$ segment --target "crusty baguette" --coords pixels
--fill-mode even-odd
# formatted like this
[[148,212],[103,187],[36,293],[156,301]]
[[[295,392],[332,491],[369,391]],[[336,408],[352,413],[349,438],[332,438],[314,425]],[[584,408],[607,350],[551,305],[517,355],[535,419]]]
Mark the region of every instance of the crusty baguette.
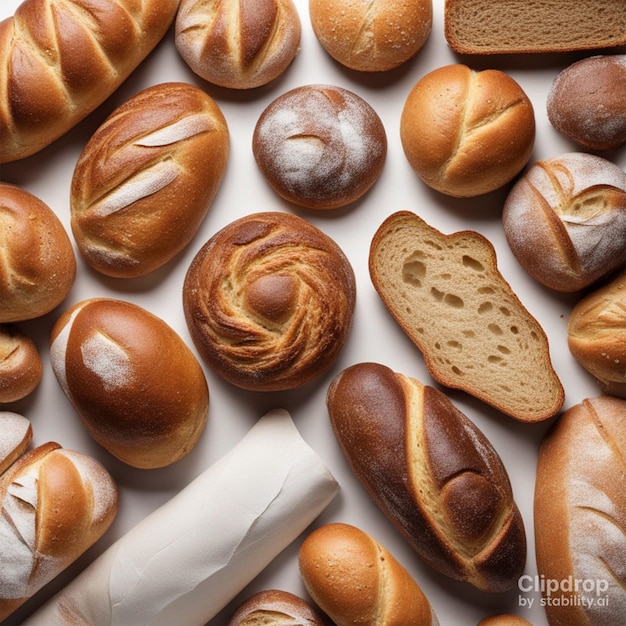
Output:
[[[561,414],[548,432],[539,450],[534,499],[534,519],[537,565],[549,626],[594,625],[592,626],[626,624],[626,571],[623,564],[626,551],[626,494],[624,490],[624,460],[626,456],[626,400],[604,396],[584,400]],[[531,585],[531,581],[523,580],[523,586]]]
[[387,218],[375,233],[370,250],[369,266],[372,282],[389,311],[422,353],[429,371],[440,384],[468,392],[515,419],[526,422],[538,421],[552,417],[560,410],[564,400],[564,390],[551,364],[548,341],[545,332],[520,301],[499,271],[494,248],[486,238],[472,230],[447,235],[440,232],[413,213],[400,211]]
[[342,523],[331,523],[318,528],[308,535],[302,544],[299,553],[299,568],[306,589],[318,606],[339,626],[436,626],[438,621],[428,600],[418,584],[388,550],[374,538],[357,527]]
[[526,542],[523,520],[514,500],[507,472],[495,449],[481,431],[438,390],[377,363],[360,363],[347,368],[332,381],[327,398],[329,416],[337,439],[354,473],[375,502],[418,554],[435,569],[452,578],[465,581],[484,591],[501,592],[513,587],[526,564]]
[[14,161],[34,154],[67,132],[109,97],[161,40],[175,17],[180,0],[25,0],[16,10],[14,16],[0,22],[0,57],[3,61],[0,68],[0,163]]
[[444,29],[446,39],[453,50],[466,54],[526,53],[564,52],[612,47],[626,44],[626,5],[621,1],[592,0],[484,0],[445,0]]

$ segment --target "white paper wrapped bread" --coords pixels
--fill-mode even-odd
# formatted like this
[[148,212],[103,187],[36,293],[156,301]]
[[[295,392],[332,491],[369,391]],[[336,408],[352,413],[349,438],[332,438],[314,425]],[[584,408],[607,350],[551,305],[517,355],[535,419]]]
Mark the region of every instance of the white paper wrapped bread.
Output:
[[24,623],[29,625],[62,626],[73,624],[171,626],[175,624],[202,626],[214,616],[285,548],[305,530],[333,499],[340,488],[319,457],[301,438],[287,410],[273,410],[263,416],[234,448],[211,466],[169,501],[146,518],[115,543],[66,587]]

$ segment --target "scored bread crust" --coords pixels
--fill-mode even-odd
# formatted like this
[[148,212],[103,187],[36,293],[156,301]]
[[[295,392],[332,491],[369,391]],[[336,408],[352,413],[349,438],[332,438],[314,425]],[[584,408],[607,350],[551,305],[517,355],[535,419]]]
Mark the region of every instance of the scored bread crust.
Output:
[[287,591],[276,589],[271,589],[255,593],[241,604],[230,619],[228,626],[324,626],[324,622],[311,605],[303,599]]
[[370,248],[369,269],[372,282],[388,310],[422,353],[431,375],[442,385],[463,390],[519,421],[533,422],[550,418],[559,411],[564,401],[564,390],[551,362],[547,336],[539,324],[523,305],[499,271],[494,248],[488,240],[472,230],[446,235],[430,226],[418,216],[408,211],[400,211],[387,218],[375,233]]

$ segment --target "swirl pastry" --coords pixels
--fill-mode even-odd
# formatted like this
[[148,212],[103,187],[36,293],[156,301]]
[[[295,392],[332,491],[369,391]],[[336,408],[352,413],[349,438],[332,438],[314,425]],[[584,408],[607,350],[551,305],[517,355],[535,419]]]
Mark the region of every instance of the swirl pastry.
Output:
[[355,277],[350,263],[336,243],[310,223],[297,216],[276,212],[251,214],[233,222],[214,235],[197,254],[188,270],[183,287],[183,301],[186,320],[192,337],[203,358],[224,378],[238,387],[251,390],[272,391],[295,388],[308,382],[318,375],[337,358],[350,332],[356,297]]

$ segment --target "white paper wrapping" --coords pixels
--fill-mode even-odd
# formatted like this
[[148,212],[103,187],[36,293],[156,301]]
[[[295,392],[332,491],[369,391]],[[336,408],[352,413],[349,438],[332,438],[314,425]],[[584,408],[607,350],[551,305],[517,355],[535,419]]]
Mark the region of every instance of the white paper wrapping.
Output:
[[189,626],[205,624],[254,578],[320,514],[338,492],[339,486],[318,456],[301,437],[287,411],[275,409],[262,417],[236,446],[168,502],[151,514],[116,542],[66,587],[29,618],[24,624],[45,626],[75,624],[129,626],[182,624]]

